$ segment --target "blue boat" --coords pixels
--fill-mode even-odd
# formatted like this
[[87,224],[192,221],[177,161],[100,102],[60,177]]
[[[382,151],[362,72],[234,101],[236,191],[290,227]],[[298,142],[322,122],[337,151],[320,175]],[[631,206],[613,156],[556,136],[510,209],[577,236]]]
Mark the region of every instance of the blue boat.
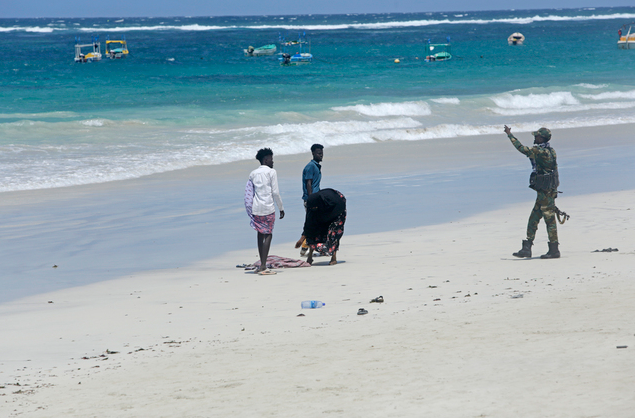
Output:
[[[280,59],[281,65],[296,65],[309,63],[313,61],[313,56],[310,52],[310,42],[307,42],[305,33],[298,37],[298,41],[292,41],[286,42],[281,38],[281,47],[282,51]],[[309,52],[305,52],[307,43],[309,47]],[[295,50],[296,52],[292,54],[287,51]]]

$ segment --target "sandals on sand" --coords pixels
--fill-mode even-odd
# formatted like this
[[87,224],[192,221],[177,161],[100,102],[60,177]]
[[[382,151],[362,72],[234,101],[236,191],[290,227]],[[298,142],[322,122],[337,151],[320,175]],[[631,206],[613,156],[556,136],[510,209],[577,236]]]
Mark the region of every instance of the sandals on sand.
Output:
[[273,275],[277,274],[276,272],[269,269],[264,269],[266,270],[260,271],[257,273],[260,275]]
[[370,303],[383,303],[384,301],[384,300],[383,296],[379,296],[375,298],[370,301]]
[[368,311],[363,308],[360,308],[357,313],[357,315],[363,315],[368,314]]

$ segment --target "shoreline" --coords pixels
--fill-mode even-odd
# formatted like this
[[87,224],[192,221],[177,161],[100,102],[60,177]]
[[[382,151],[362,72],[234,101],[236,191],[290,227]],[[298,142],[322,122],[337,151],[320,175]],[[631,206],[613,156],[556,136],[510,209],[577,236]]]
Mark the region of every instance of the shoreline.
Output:
[[[481,167],[483,163],[502,165],[516,165],[513,160],[501,164],[500,155],[510,155],[509,148],[504,146],[507,139],[501,128],[501,134],[489,134],[409,141],[405,140],[383,141],[368,143],[341,145],[325,148],[329,160],[325,161],[325,169],[329,169],[332,176],[350,175],[353,171],[347,161],[357,154],[364,159],[372,159],[374,169],[362,168],[360,175],[376,172],[387,174],[404,173],[421,170],[421,162],[412,157],[434,151],[434,159],[424,159],[427,165],[423,170],[437,170],[447,168]],[[216,165],[198,166],[141,176],[136,178],[98,183],[41,189],[2,192],[1,195],[6,198],[0,205],[17,205],[27,203],[37,203],[58,198],[71,198],[77,194],[82,195],[97,192],[107,192],[113,189],[143,187],[142,183],[158,183],[177,184],[181,181],[189,181],[213,178],[222,181],[244,177],[254,166],[253,160],[240,160]],[[553,131],[554,147],[568,150],[614,147],[634,145],[631,133],[635,127],[635,122],[627,124],[558,129]],[[294,178],[310,158],[310,151],[298,154],[276,155],[274,150],[275,157],[280,178]],[[531,133],[521,132],[515,135],[525,145],[531,145]],[[485,160],[469,163],[468,156],[463,154],[477,154]],[[387,153],[388,159],[377,159],[376,154]],[[392,161],[398,158],[404,158],[396,167]],[[462,152],[457,155],[455,147],[460,147]]]
[[[546,233],[541,223],[531,261],[510,256],[519,246],[530,207],[522,203],[449,223],[389,232],[343,236],[341,264],[330,268],[320,257],[312,268],[287,270],[265,278],[234,268],[234,264],[256,260],[256,249],[236,251],[186,267],[147,272],[0,305],[4,335],[0,379],[0,410],[36,417],[85,416],[88,412],[102,416],[191,416],[195,411],[212,410],[219,415],[249,416],[255,412],[291,416],[298,407],[348,416],[396,407],[408,417],[420,409],[453,417],[463,416],[466,401],[472,411],[503,418],[512,410],[520,417],[532,417],[547,409],[553,416],[578,417],[582,411],[626,418],[635,400],[629,390],[635,380],[622,365],[632,357],[635,340],[628,324],[634,308],[635,294],[630,283],[634,255],[629,221],[635,202],[632,190],[567,198],[572,219],[559,229],[563,257],[558,260],[534,259],[546,250]],[[328,304],[321,310],[300,310],[299,301],[318,298]],[[271,254],[282,255],[292,243],[273,243]],[[369,299],[383,294],[385,304],[368,304]],[[608,247],[619,247],[619,252],[591,252]],[[354,314],[360,306],[370,311],[365,317]],[[448,391],[455,407],[447,407]],[[561,401],[576,398],[575,405]],[[271,406],[265,399],[277,399]]]
[[[247,175],[256,165],[254,160],[223,165],[202,167],[130,180],[96,185],[3,194],[0,210],[6,245],[1,254],[6,261],[4,277],[0,282],[5,291],[1,302],[33,294],[115,278],[148,270],[184,267],[218,254],[252,247],[254,238],[244,215],[242,193]],[[529,170],[529,162],[512,147],[505,134],[455,139],[451,141],[395,142],[327,148],[323,169],[323,187],[337,188],[347,196],[350,214],[347,224],[347,234],[360,234],[446,223],[519,202],[534,200],[536,194],[526,187]],[[597,128],[554,131],[554,146],[558,152],[563,198],[604,191],[635,189],[635,169],[631,164],[635,151],[628,129]],[[306,155],[280,156],[275,159],[287,216],[276,224],[274,243],[296,240],[303,221],[304,210],[301,206],[299,173],[310,158],[308,151]],[[529,134],[522,134],[519,139],[527,145]]]

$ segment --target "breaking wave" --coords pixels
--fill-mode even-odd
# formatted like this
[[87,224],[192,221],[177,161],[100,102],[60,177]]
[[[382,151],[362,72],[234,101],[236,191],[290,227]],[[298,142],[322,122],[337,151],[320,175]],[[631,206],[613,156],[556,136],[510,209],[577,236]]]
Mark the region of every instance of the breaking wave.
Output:
[[[423,19],[403,21],[393,21],[365,23],[317,24],[275,24],[253,25],[206,25],[202,24],[164,25],[149,25],[145,26],[125,25],[110,26],[104,25],[88,27],[77,27],[69,28],[64,24],[52,25],[48,27],[28,27],[22,26],[0,27],[0,32],[18,31],[35,32],[70,31],[101,32],[159,31],[209,31],[233,29],[300,30],[317,30],[324,31],[350,29],[371,30],[418,27],[441,25],[481,25],[505,23],[510,24],[526,25],[536,22],[549,22],[604,20],[624,20],[635,19],[635,13],[614,13],[605,15],[600,14],[569,16],[560,16],[552,14],[545,16],[514,17],[493,19],[478,19],[468,18],[469,14],[453,16],[456,18],[436,19]],[[120,20],[114,23],[122,23]]]
[[458,98],[439,98],[435,99],[431,99],[431,101],[436,103],[443,104],[449,104],[456,105],[460,104],[460,99]]
[[630,91],[624,92],[617,91],[611,92],[605,92],[597,94],[581,94],[580,97],[581,97],[593,100],[619,99],[635,99],[635,89]]
[[358,105],[330,108],[335,111],[342,112],[350,111],[369,116],[379,117],[390,116],[424,116],[429,115],[432,113],[428,104],[424,102],[405,102],[401,103],[384,103],[365,105]]

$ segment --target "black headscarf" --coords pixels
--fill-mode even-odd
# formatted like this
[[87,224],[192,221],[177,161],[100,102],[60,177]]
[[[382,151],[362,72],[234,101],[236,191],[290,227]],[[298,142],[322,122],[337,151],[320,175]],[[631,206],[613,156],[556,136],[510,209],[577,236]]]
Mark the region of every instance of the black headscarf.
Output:
[[322,237],[327,235],[329,225],[341,214],[346,210],[346,199],[336,190],[326,188],[310,195],[307,200],[307,211],[304,226],[303,234],[308,240],[322,242],[317,238]]

